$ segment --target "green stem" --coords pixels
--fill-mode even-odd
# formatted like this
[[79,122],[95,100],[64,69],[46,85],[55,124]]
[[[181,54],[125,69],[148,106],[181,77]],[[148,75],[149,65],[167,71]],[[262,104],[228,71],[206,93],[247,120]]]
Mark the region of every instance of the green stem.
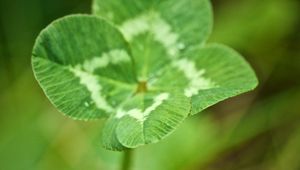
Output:
[[124,154],[122,166],[122,170],[130,170],[131,166],[132,158],[132,154],[133,150],[131,149],[126,149],[124,152]]

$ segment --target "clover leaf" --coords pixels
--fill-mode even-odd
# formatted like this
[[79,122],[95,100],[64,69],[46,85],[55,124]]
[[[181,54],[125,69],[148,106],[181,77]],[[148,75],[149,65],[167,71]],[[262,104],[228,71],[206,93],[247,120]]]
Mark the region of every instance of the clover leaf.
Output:
[[95,0],[93,6],[93,15],[73,15],[65,17],[54,22],[41,32],[36,41],[32,55],[32,64],[35,76],[46,95],[57,109],[71,118],[82,120],[90,120],[100,118],[108,118],[102,132],[102,142],[104,147],[111,150],[122,150],[156,142],[162,139],[173,131],[189,116],[200,112],[204,109],[225,99],[248,91],[256,87],[257,81],[255,74],[247,62],[235,51],[223,45],[205,43],[211,31],[212,23],[212,12],[208,0],[168,0],[164,1],[152,0],[113,0],[109,1]]

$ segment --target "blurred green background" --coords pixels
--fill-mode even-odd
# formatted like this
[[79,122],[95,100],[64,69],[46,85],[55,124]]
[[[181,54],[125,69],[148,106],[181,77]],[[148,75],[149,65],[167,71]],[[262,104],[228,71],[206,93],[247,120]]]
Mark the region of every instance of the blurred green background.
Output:
[[[136,149],[134,155],[133,170],[140,170],[300,170],[300,21],[300,1],[294,0],[212,0],[215,18],[214,29],[210,42],[217,42],[224,43],[238,50],[251,64],[255,69],[260,81],[260,85],[256,90],[220,103],[200,114],[189,119],[173,134],[159,143]],[[63,116],[57,112],[46,98],[34,79],[30,64],[31,51],[34,41],[40,30],[59,17],[74,13],[90,13],[91,1],[77,0],[0,0],[0,170],[110,170],[118,169],[122,158],[122,153],[107,151],[101,148],[100,139],[100,133],[103,121],[87,122],[74,121]]]

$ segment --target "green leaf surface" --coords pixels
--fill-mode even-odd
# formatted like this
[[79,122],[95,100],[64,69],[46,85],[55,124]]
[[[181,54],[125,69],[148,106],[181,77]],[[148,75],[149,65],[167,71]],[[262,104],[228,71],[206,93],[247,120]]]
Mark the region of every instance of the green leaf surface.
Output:
[[160,78],[153,82],[154,87],[162,89],[167,89],[174,88],[183,90],[185,95],[192,98],[192,110],[191,114],[195,114],[200,112],[204,109],[223,100],[251,90],[256,87],[258,82],[252,69],[246,61],[242,57],[242,56],[230,48],[219,44],[209,44],[204,47],[200,46],[192,48],[183,53],[181,57],[171,62],[160,74]]
[[187,51],[183,57],[194,62],[197,73],[195,71],[194,76],[190,76],[194,79],[189,78],[189,76],[185,76],[189,79],[188,87],[185,91],[185,94],[192,97],[192,114],[198,113],[204,109],[219,102],[223,100],[243,93],[253,89],[257,86],[258,82],[256,76],[254,72],[250,66],[243,58],[243,57],[232,49],[227,47],[223,45],[215,44],[210,44],[204,47],[197,47]]
[[62,18],[49,25],[38,37],[33,52],[32,62],[35,75],[44,91],[52,103],[61,111],[72,118],[87,120],[104,117],[108,118],[103,130],[102,141],[104,147],[111,150],[122,150],[126,148],[134,148],[146,144],[155,143],[175,130],[182,121],[190,114],[195,114],[212,105],[225,99],[253,89],[257,84],[257,80],[253,71],[246,61],[235,51],[222,45],[213,44],[209,45],[204,44],[210,32],[212,23],[210,3],[206,0],[184,0],[174,1],[170,0],[162,1],[139,1],[135,0],[125,1],[118,0],[104,1],[96,0],[93,7],[95,16],[89,15],[74,15]]
[[115,115],[111,117],[105,124],[102,140],[105,148],[113,150],[123,150],[125,147],[130,148],[134,148],[146,144],[158,142],[161,139],[172,132],[188,115],[190,111],[190,99],[185,96],[180,92],[169,92],[156,91],[143,94],[138,94],[128,100],[118,107]]
[[[128,40],[131,40],[134,36],[150,31],[157,40],[172,48],[177,48],[173,46],[174,40],[181,42],[188,46],[205,42],[211,32],[212,26],[212,12],[210,4],[208,0],[166,0],[162,1],[158,0],[114,0],[107,1],[99,0],[95,0],[93,4],[93,14],[103,17],[117,25]],[[132,29],[133,26],[136,29]]]
[[[190,104],[190,100],[180,92],[155,92],[153,93],[144,94],[138,95],[132,99],[135,103],[135,107],[131,108],[133,106],[125,104],[124,106],[129,114],[124,115],[120,121],[116,130],[117,137],[121,143],[125,146],[129,148],[134,148],[141,145],[157,142],[175,129],[188,116],[189,112]],[[117,112],[117,116],[123,116],[122,110]],[[136,109],[136,105],[139,105],[138,109]]]
[[134,83],[136,82],[129,50],[128,45],[119,32],[112,26],[100,19],[96,17],[84,15],[74,15],[56,21],[44,30],[42,32],[36,42],[33,52],[32,62],[35,75],[41,86],[49,98],[58,109],[67,115],[73,118],[87,120],[106,116],[113,112],[116,100],[111,97],[123,99],[127,97],[135,87]]
[[[103,139],[103,143],[104,147],[112,150],[122,150],[126,147],[136,147],[144,144],[156,142],[174,130],[186,117],[189,113],[190,109],[190,99],[184,96],[181,92],[159,91],[146,87],[139,89],[140,84],[136,82],[133,64],[127,44],[118,31],[112,26],[105,21],[96,17],[83,15],[73,15],[75,16],[66,17],[55,22],[43,31],[37,40],[33,53],[32,63],[36,77],[48,97],[59,110],[75,119],[82,119],[87,120],[106,116],[110,117],[104,128]],[[124,131],[125,128],[133,128],[130,134],[127,130]],[[91,33],[99,35],[92,37]],[[84,29],[79,25],[85,25]],[[150,51],[154,55],[156,51]],[[109,39],[115,39],[115,42]],[[147,93],[143,92],[147,89]]]
[[151,81],[155,75],[160,72],[161,65],[166,65],[169,59],[180,55],[180,52],[193,45],[204,43],[211,31],[212,23],[212,17],[210,3],[206,0],[197,1],[193,0],[180,0],[176,2],[172,0],[162,1],[153,0],[147,1],[141,1],[133,0],[127,1],[117,0],[107,1],[95,0],[93,6],[93,12],[94,14],[102,17],[115,24],[123,34],[132,47],[134,60],[137,64],[136,70],[137,70],[138,79]]
[[107,149],[110,150],[116,150],[118,151],[126,149],[126,147],[121,144],[117,137],[116,130],[120,121],[121,120],[114,116],[111,116],[106,122],[104,127],[102,130],[102,146]]

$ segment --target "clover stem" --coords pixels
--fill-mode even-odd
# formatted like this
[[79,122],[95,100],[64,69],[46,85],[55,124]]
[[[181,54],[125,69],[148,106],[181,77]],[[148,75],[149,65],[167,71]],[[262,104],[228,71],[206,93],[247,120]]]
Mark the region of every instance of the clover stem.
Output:
[[132,155],[133,149],[126,149],[124,152],[123,160],[122,165],[122,170],[130,170],[132,161]]
[[140,82],[139,82],[136,93],[142,93],[147,91],[147,82],[146,81],[142,81]]

